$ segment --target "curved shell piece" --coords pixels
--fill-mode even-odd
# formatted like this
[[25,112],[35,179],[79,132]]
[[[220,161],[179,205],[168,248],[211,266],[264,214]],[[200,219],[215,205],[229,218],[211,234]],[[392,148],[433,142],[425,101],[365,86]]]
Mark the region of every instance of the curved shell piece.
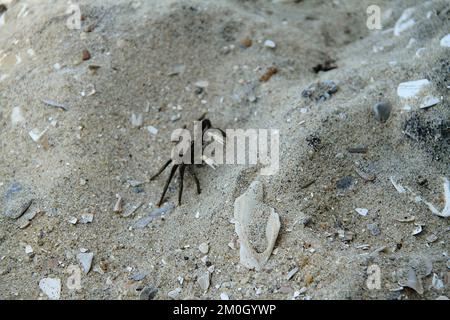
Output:
[[[262,183],[258,181],[254,181],[243,195],[242,195],[235,200],[234,207],[235,229],[240,241],[240,260],[241,264],[250,269],[254,269],[259,271],[264,267],[270,256],[274,247],[280,228],[280,221],[279,216],[274,209],[263,203],[263,187]],[[262,210],[267,218],[265,229],[265,233],[267,246],[263,253],[258,253],[254,248],[249,239],[249,226],[259,222],[254,220],[253,215],[256,209]]]

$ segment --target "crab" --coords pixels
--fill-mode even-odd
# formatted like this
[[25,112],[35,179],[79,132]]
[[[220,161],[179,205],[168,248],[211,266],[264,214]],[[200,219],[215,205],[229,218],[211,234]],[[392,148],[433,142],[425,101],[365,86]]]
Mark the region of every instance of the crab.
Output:
[[[184,174],[186,169],[192,176],[195,182],[197,194],[201,193],[200,183],[194,170],[194,143],[192,140],[189,150],[187,151],[191,153],[190,163],[173,164],[171,168],[170,173],[165,183],[162,194],[158,203],[157,206],[160,207],[164,201],[164,197],[171,182],[177,170],[179,171],[179,179],[180,177],[178,196],[178,206],[180,206],[182,197],[183,189],[183,184]],[[210,120],[205,118],[205,113],[197,120],[202,122],[202,148],[206,147],[205,146],[205,142],[203,139],[205,132],[210,129],[215,129],[221,132],[224,138],[226,136],[224,131],[218,128],[213,127]],[[151,182],[156,179],[173,161],[172,159],[168,159],[164,164],[150,179]],[[206,163],[212,166],[208,159],[202,158],[202,165]],[[180,156],[184,156],[181,153]],[[185,130],[186,126],[183,127]]]

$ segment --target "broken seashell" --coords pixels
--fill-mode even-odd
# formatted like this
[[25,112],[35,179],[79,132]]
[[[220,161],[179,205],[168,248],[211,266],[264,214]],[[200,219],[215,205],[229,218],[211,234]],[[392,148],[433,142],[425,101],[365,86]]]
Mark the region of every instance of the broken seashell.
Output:
[[390,180],[393,185],[397,191],[397,192],[401,193],[405,193],[406,191],[406,189],[401,185],[397,183],[394,177],[390,177]]
[[413,229],[412,234],[413,235],[417,235],[421,233],[422,231],[423,230],[421,225],[415,225],[417,226]]
[[[268,260],[274,247],[280,228],[280,221],[279,216],[274,209],[263,203],[263,187],[262,183],[258,181],[254,181],[250,186],[245,193],[236,199],[234,205],[235,230],[239,238],[240,244],[240,263],[250,269],[261,270]],[[258,211],[263,213],[267,217],[265,228],[265,233],[267,244],[266,248],[262,253],[258,253],[250,241],[250,228],[258,224],[258,220],[254,216]]]
[[402,218],[396,219],[397,221],[406,223],[407,222],[413,222],[415,220],[415,216],[403,216]]
[[399,286],[400,285],[403,287],[407,287],[412,289],[421,295],[424,291],[423,286],[421,281],[417,276],[413,268],[410,267],[408,271],[408,277],[406,282],[404,283],[399,282]]
[[113,212],[117,213],[121,213],[123,211],[122,202],[122,197],[118,194],[116,194],[117,201],[116,202],[114,207]]

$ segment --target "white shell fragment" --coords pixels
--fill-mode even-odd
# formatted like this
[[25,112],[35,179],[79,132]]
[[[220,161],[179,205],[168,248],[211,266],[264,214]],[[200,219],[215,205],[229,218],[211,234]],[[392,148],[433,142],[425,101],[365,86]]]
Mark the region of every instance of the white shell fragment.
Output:
[[25,119],[22,114],[21,108],[19,107],[14,107],[12,110],[11,116],[11,120],[12,126],[16,126],[21,123],[25,121]]
[[81,216],[80,223],[84,224],[91,223],[92,223],[94,216],[94,215],[89,213],[87,214],[82,214]]
[[394,177],[390,177],[390,180],[394,187],[397,191],[397,192],[401,193],[405,193],[406,191],[406,190],[403,186],[396,182],[396,181]]
[[87,252],[83,253],[79,253],[77,256],[77,258],[80,263],[85,274],[86,274],[90,271],[94,254],[91,252]]
[[276,45],[274,41],[270,40],[265,40],[264,45],[264,46],[272,49],[276,48]]
[[181,293],[182,289],[178,287],[178,288],[175,289],[169,292],[168,291],[168,296],[173,299],[176,299],[179,295]]
[[396,36],[400,36],[400,34],[415,25],[415,19],[411,18],[415,11],[415,9],[413,8],[409,8],[405,10],[395,24],[394,29],[394,35]]
[[32,253],[34,252],[32,247],[30,245],[26,245],[25,248],[25,253],[28,255],[34,254]]
[[450,34],[447,34],[447,35],[443,37],[440,41],[440,46],[445,47],[450,47]]
[[291,269],[287,275],[287,280],[289,280],[300,270],[298,269],[300,268],[296,267],[292,269],[292,271]]
[[415,225],[417,226],[413,229],[412,234],[413,235],[417,235],[421,233],[422,231],[423,230],[421,225]]
[[444,289],[444,284],[442,280],[440,279],[439,278],[436,273],[434,273],[432,279],[432,285],[436,290],[440,290]]
[[194,84],[196,87],[204,89],[205,88],[209,86],[209,82],[205,80],[201,80],[199,81],[198,81]]
[[417,276],[413,268],[409,268],[407,281],[405,282],[399,282],[399,285],[403,286],[401,287],[406,287],[410,288],[414,290],[419,294],[423,294],[424,291],[423,286],[421,281]]
[[355,211],[362,216],[366,216],[368,213],[368,209],[364,208],[356,208]]
[[419,80],[400,83],[397,89],[397,94],[400,98],[407,99],[416,97],[424,88],[430,84],[430,81],[426,79],[423,79]]
[[440,101],[440,99],[436,97],[430,96],[426,96],[428,97],[425,97],[421,106],[419,107],[423,109],[431,107],[439,103]]
[[223,293],[220,294],[220,299],[223,300],[229,300],[229,298],[228,294],[223,292]]
[[34,142],[37,142],[42,139],[42,138],[45,134],[47,130],[47,129],[41,132],[37,132],[39,131],[35,129],[33,131],[32,129],[29,133],[30,136]]
[[158,129],[152,126],[148,126],[147,129],[150,134],[155,135],[158,133]]
[[430,203],[424,200],[422,200],[428,207],[432,213],[441,217],[450,217],[450,183],[448,179],[449,178],[444,178],[444,194],[445,204],[444,209],[440,212]]
[[143,115],[141,114],[134,114],[134,112],[131,116],[130,120],[132,125],[132,127],[138,128],[138,127],[142,126],[143,122]]
[[40,280],[39,285],[40,289],[42,290],[44,294],[48,296],[49,299],[54,300],[58,300],[60,299],[61,287],[61,280],[57,278],[44,278]]
[[199,251],[204,254],[207,254],[209,251],[209,245],[207,243],[203,243],[199,245]]
[[207,270],[202,276],[198,277],[197,282],[200,288],[205,292],[207,291],[210,285],[210,274]]
[[[263,187],[262,183],[258,181],[254,181],[243,195],[242,195],[235,200],[234,206],[235,230],[239,238],[240,244],[240,263],[250,269],[261,270],[268,260],[274,247],[280,228],[280,221],[279,216],[274,209],[263,203]],[[266,249],[262,253],[258,253],[254,248],[250,241],[250,228],[261,222],[253,217],[257,211],[262,212],[268,217],[265,223],[265,235],[267,243]]]

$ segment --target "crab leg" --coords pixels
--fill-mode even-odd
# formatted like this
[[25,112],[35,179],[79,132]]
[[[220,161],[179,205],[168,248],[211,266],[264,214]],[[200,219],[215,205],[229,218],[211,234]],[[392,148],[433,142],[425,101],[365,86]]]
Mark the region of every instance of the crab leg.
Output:
[[160,207],[163,201],[165,194],[172,179],[179,165],[174,165],[171,170],[170,174],[166,182],[164,187],[163,192],[159,201],[157,205],[159,207]]
[[183,189],[183,181],[185,169],[185,165],[183,164],[181,165],[180,166],[180,171],[179,169],[180,177],[180,182],[178,198],[178,203],[179,207],[181,205],[181,201]]
[[172,161],[172,159],[171,159],[167,161],[154,176],[153,175],[150,179],[151,182],[153,180],[161,174],[167,167]]

